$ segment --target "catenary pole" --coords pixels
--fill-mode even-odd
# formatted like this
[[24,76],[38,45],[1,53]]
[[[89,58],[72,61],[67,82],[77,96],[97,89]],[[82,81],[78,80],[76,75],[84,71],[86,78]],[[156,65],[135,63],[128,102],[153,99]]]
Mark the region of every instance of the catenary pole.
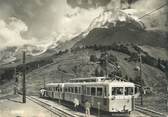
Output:
[[26,73],[25,74],[26,70],[26,63],[25,65],[26,57],[26,52],[24,50],[23,55],[23,84],[22,82],[23,87],[22,85],[23,91],[23,99],[22,99],[24,104],[25,102],[26,104],[26,77],[25,79],[26,75],[25,77]]
[[143,104],[143,86],[142,73],[142,57],[140,52],[139,56],[140,60],[140,78],[141,90],[141,97],[140,95],[141,99],[141,107]]

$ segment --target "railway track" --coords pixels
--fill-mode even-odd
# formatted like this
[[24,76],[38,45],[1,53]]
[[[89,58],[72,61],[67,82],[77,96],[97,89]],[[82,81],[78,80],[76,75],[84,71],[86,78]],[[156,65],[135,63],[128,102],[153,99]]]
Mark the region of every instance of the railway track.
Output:
[[[80,117],[77,115],[73,114],[69,112],[59,108],[47,103],[40,100],[32,96],[27,96],[27,100],[28,99],[37,104],[41,106],[49,111],[54,114],[55,114],[56,117]],[[168,117],[168,116],[167,116],[162,113],[152,110],[142,107],[138,106],[135,106],[135,110],[145,115],[152,117]]]
[[27,96],[26,98],[35,103],[41,106],[46,109],[52,113],[56,115],[56,117],[80,117],[76,115],[64,110],[49,104],[38,99],[31,96]]
[[164,114],[150,109],[138,106],[135,106],[135,110],[147,115],[153,117],[168,117],[168,115],[166,115]]

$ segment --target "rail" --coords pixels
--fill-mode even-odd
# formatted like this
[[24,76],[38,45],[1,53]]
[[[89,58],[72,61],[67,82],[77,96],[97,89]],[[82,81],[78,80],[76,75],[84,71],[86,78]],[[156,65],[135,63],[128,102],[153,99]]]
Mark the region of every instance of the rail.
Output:
[[51,105],[42,101],[31,96],[26,96],[26,98],[39,105],[51,112],[54,113],[54,114],[59,116],[60,117],[78,117],[78,116],[69,112],[59,108]]
[[153,117],[168,117],[168,115],[166,115],[164,114],[150,109],[138,106],[135,106],[135,110],[150,116]]

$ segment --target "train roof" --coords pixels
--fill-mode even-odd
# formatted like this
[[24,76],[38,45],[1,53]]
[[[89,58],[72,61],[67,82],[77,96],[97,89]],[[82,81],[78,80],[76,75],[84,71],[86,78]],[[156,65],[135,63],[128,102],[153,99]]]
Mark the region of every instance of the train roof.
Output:
[[94,82],[80,82],[74,83],[76,82],[70,83],[72,82],[66,83],[64,84],[67,85],[65,84],[69,85],[73,85],[71,84],[76,85],[74,84],[79,85],[83,84],[88,85],[97,85],[95,84],[100,85],[101,84],[106,85],[119,86],[135,86],[135,84],[131,82],[129,82],[118,80],[104,80],[106,81]]
[[106,81],[94,82],[73,82],[59,83],[49,83],[45,86],[51,86],[66,85],[70,86],[73,85],[77,85],[75,86],[80,85],[84,85],[82,84],[89,85],[102,85],[100,84],[104,85],[108,85],[116,87],[119,86],[127,87],[125,86],[130,87],[128,86],[133,87],[136,85],[134,83],[130,82],[123,81],[119,80],[104,80]]
[[104,80],[108,77],[90,77],[86,78],[75,78],[68,80],[71,82],[97,82],[103,80]]
[[45,85],[48,86],[54,86],[59,85],[63,85],[65,83],[49,83]]
[[99,82],[107,80],[117,80],[115,79],[119,80],[123,80],[124,81],[121,77],[114,75],[116,76],[110,77],[105,76],[103,77],[94,77],[80,78],[74,78],[69,80],[69,82]]

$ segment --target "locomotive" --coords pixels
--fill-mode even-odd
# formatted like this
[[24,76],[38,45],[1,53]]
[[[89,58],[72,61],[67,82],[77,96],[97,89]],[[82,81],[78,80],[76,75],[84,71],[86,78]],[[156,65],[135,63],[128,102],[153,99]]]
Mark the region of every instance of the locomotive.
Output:
[[130,113],[134,108],[134,98],[138,97],[139,93],[139,88],[133,83],[125,81],[107,78],[108,77],[90,77],[88,78],[78,78],[72,79],[68,82],[64,83],[50,83],[46,84],[45,92],[44,92],[42,96],[45,97],[54,99],[58,99],[64,101],[70,102],[74,103],[74,100],[78,100],[80,105],[83,106],[86,101],[87,100],[91,105],[91,107],[96,109],[98,108],[98,104],[102,106],[99,107],[100,110],[113,113],[116,112],[125,113]]

